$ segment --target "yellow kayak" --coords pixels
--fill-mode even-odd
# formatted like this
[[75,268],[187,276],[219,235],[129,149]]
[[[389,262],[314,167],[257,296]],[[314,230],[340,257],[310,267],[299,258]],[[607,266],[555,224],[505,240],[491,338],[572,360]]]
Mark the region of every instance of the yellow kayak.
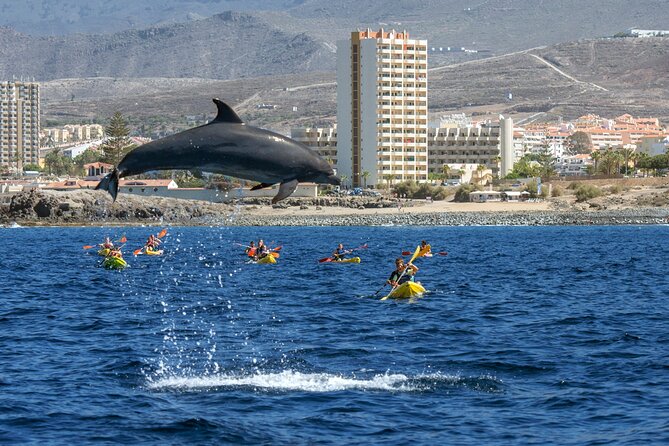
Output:
[[109,255],[110,251],[110,249],[108,248],[103,248],[97,251],[99,256],[103,256],[105,257]]
[[423,295],[427,290],[418,282],[407,281],[395,288],[386,296],[381,300],[385,300],[389,298],[399,299],[400,298],[408,298],[419,297]]
[[277,261],[274,256],[270,255],[267,255],[267,256],[261,258],[256,261],[257,264],[275,264],[278,262]]
[[127,267],[127,263],[124,259],[116,257],[106,257],[103,262],[103,267],[104,267],[108,269],[123,269]]
[[351,258],[347,258],[339,260],[334,260],[329,263],[360,263],[361,261],[360,257],[353,257]]
[[143,252],[147,255],[154,256],[159,256],[163,254],[163,250],[154,250],[146,248]]

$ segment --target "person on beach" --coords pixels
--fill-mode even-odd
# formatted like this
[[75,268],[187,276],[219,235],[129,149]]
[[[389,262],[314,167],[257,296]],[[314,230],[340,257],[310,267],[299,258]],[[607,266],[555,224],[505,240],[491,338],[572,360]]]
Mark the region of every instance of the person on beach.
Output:
[[412,263],[404,264],[404,258],[398,257],[395,261],[396,268],[391,274],[387,281],[387,283],[394,287],[396,287],[406,282],[410,281],[414,281],[414,277],[416,273],[419,269],[414,265]]
[[344,259],[346,254],[348,254],[348,251],[345,251],[342,243],[339,243],[337,247],[333,253],[332,256],[335,261],[340,261]]

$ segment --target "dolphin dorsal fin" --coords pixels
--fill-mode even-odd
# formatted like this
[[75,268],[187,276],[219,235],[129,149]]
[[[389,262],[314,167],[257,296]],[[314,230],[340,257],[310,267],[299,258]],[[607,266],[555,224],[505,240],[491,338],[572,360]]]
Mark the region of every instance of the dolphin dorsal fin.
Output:
[[238,123],[243,123],[243,122],[231,107],[219,99],[214,97],[213,101],[216,105],[218,109],[217,115],[213,122]]

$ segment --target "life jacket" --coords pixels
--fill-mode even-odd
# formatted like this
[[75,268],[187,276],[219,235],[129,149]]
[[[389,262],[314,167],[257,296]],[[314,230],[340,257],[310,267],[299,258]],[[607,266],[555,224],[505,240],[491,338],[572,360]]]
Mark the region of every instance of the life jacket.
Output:
[[414,277],[413,272],[410,268],[409,271],[404,272],[402,276],[402,272],[398,272],[397,270],[393,271],[388,279],[392,282],[398,282],[400,285],[406,282],[410,281],[414,281]]

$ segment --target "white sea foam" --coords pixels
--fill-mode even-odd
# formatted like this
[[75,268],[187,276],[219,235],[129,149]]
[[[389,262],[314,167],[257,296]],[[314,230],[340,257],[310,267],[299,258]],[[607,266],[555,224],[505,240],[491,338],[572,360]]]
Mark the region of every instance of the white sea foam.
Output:
[[371,390],[408,392],[422,390],[426,387],[403,374],[380,374],[367,378],[363,378],[323,373],[303,373],[289,370],[276,373],[259,373],[245,376],[229,375],[224,374],[199,377],[172,377],[160,378],[148,383],[149,389],[160,390],[176,389],[181,390],[197,390],[213,388],[234,387],[250,387],[256,389],[287,391],[326,392],[349,390]]

